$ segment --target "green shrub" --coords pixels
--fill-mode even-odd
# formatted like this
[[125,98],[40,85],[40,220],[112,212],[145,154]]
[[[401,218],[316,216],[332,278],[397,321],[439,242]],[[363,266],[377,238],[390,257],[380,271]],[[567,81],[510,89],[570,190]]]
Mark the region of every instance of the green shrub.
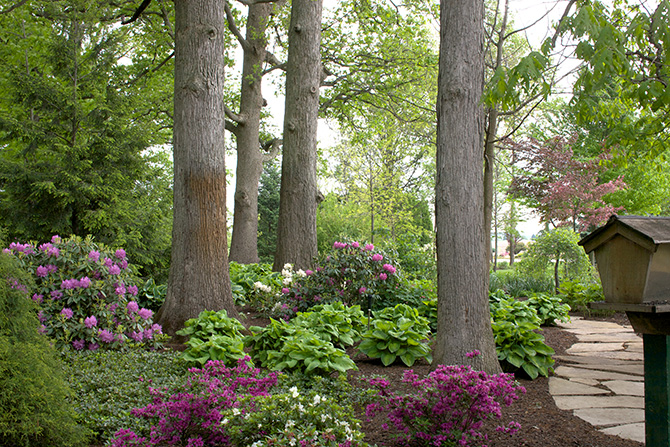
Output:
[[559,289],[559,292],[563,302],[569,305],[574,310],[578,310],[590,314],[589,303],[604,300],[604,297],[602,287],[598,281],[563,281]]
[[28,297],[28,290],[32,287],[31,280],[19,267],[16,260],[5,254],[0,254],[0,409],[0,447],[42,446],[78,446],[87,444],[88,431],[76,423],[77,414],[64,402],[73,395],[65,380],[60,360],[47,338],[38,332],[39,322],[35,314],[34,304]]
[[178,353],[173,351],[154,352],[134,349],[122,352],[115,351],[77,352],[69,352],[65,358],[66,374],[71,387],[76,392],[71,400],[73,409],[80,414],[87,428],[94,432],[99,442],[103,443],[109,440],[120,428],[130,428],[139,433],[148,434],[149,426],[145,420],[132,415],[131,410],[151,403],[152,396],[149,388],[170,388],[185,382],[187,373],[182,362],[178,361]]
[[242,331],[246,328],[235,318],[228,317],[225,310],[217,311],[202,311],[197,318],[187,320],[184,324],[184,328],[176,332],[176,335],[187,336],[186,349],[181,356],[184,361],[195,366],[203,366],[208,360],[220,360],[230,367],[237,365],[238,361],[246,356],[244,349],[244,338]]
[[427,300],[422,301],[418,308],[419,314],[423,316],[428,319],[431,331],[434,333],[437,331],[437,320],[438,322],[437,313],[437,296]]
[[556,320],[564,322],[569,322],[570,320],[569,314],[570,306],[563,303],[560,297],[547,294],[533,294],[526,302],[535,309],[540,319],[540,326],[554,326]]
[[[259,263],[247,264],[241,264],[234,262],[230,262],[230,276],[236,304],[241,305],[248,304],[256,310],[267,315],[277,301],[276,297],[283,286],[283,282],[286,277],[277,272],[272,272],[272,264],[263,264]],[[292,278],[292,266],[289,265]],[[264,285],[263,289],[258,285]]]
[[66,347],[79,350],[120,349],[131,343],[138,343],[154,348],[159,348],[164,337],[160,325],[152,323],[153,312],[149,309],[141,308],[135,300],[138,294],[138,279],[127,259],[125,249],[112,250],[100,243],[95,243],[90,236],[85,238],[74,236],[66,239],[55,235],[50,242],[39,245],[12,243],[7,251],[18,259],[22,267],[34,277],[35,287],[31,289],[32,299],[39,304],[41,312],[39,316],[43,331],[54,340],[58,349]]
[[153,278],[149,278],[139,290],[137,301],[139,306],[150,309],[157,312],[164,302],[167,291],[167,284],[156,284]]
[[247,396],[238,400],[238,407],[222,411],[222,424],[227,427],[231,445],[260,447],[271,446],[340,446],[363,447],[368,445],[362,441],[364,436],[360,429],[360,422],[356,418],[351,406],[344,405],[336,399],[313,391],[300,390],[296,387],[292,387],[287,392],[277,393],[267,396]]
[[418,358],[424,358],[429,362],[433,361],[427,341],[430,335],[430,328],[428,319],[418,314],[418,310],[403,304],[399,304],[394,307],[374,312],[374,319],[369,330],[363,334],[363,340],[357,348],[371,358],[380,358],[385,366],[392,365],[399,357],[406,366],[412,366]]
[[491,272],[489,280],[489,291],[493,292],[497,290],[502,290],[507,294],[513,297],[526,297],[536,293],[553,293],[553,280],[549,274],[536,276],[526,275],[515,269]]
[[544,337],[537,332],[540,328],[540,320],[535,309],[526,302],[519,301],[513,298],[505,298],[497,300],[490,300],[493,333],[495,341],[498,358],[504,371],[513,372],[523,371],[533,380],[539,375],[547,377],[552,370],[554,350],[544,343]]

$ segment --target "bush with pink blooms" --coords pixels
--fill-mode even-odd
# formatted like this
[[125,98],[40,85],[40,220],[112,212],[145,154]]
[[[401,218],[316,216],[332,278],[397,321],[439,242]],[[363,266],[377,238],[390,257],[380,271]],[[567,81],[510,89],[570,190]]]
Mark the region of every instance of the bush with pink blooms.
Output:
[[[369,419],[381,414],[386,416],[389,421],[381,426],[391,432],[405,445],[428,446],[482,446],[488,438],[481,430],[485,421],[491,418],[502,419],[502,405],[508,406],[518,399],[520,393],[525,393],[525,389],[516,383],[512,374],[490,375],[484,372],[473,370],[470,366],[458,365],[450,366],[440,365],[424,378],[420,378],[411,370],[405,371],[402,381],[410,386],[411,391],[406,394],[399,394],[389,389],[389,382],[383,378],[378,377],[367,379],[368,383],[379,390],[376,400],[367,406],[366,414]],[[496,427],[497,431],[513,434],[521,427],[517,422]],[[467,355],[472,356],[480,354],[476,351]]]
[[153,312],[148,309],[140,308],[136,301],[139,281],[127,259],[126,252],[122,249],[113,250],[93,241],[91,237],[83,238],[75,236],[65,239],[54,235],[50,242],[40,244],[26,243],[13,243],[3,251],[16,257],[23,268],[34,277],[35,287],[29,294],[39,307],[40,331],[55,340],[57,349],[68,347],[78,350],[118,349],[130,343],[159,347],[163,338],[161,327],[152,321]]
[[306,276],[294,280],[292,285],[282,290],[284,306],[294,313],[304,311],[315,305],[339,301],[347,305],[359,305],[363,308],[367,308],[370,297],[374,308],[380,309],[396,302],[395,296],[401,284],[399,273],[387,255],[378,250],[371,244],[335,242],[331,253],[321,259],[315,269],[305,271]]

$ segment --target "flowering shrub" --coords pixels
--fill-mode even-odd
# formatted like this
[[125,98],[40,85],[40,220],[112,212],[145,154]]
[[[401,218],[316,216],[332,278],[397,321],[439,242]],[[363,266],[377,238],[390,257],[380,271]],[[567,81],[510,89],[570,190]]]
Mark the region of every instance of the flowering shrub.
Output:
[[294,313],[307,310],[314,305],[339,301],[349,305],[356,305],[367,306],[367,300],[370,295],[374,302],[392,299],[399,285],[398,273],[396,269],[382,253],[376,252],[372,244],[362,245],[357,242],[347,243],[335,242],[333,246],[334,251],[320,261],[319,266],[313,271],[309,270],[305,271],[305,277],[295,281],[291,287],[287,286],[282,289],[284,304],[288,309]]
[[152,323],[153,311],[139,307],[136,301],[138,279],[133,273],[123,249],[112,250],[99,243],[94,243],[90,236],[84,239],[74,235],[66,240],[54,235],[50,242],[39,245],[13,243],[4,251],[15,256],[24,269],[35,276],[35,288],[31,292],[32,299],[39,305],[40,331],[55,339],[57,348],[68,346],[77,350],[118,349],[130,341],[155,347],[160,346],[162,331],[160,325]]
[[362,442],[364,436],[359,427],[359,421],[354,418],[352,409],[341,405],[333,398],[319,394],[313,391],[301,392],[294,386],[284,393],[258,397],[245,397],[239,400],[239,406],[228,410],[223,413],[224,418],[222,422],[229,430],[231,444],[237,446],[264,447],[268,446],[283,447],[334,447],[343,446],[351,447],[368,445]]
[[177,331],[177,335],[189,337],[186,343],[187,348],[182,354],[181,358],[187,362],[202,367],[208,360],[220,360],[230,367],[236,365],[238,360],[245,357],[243,337],[241,331],[246,328],[236,319],[227,316],[226,310],[216,311],[202,311],[197,317],[186,321],[183,329]]
[[[113,447],[123,447],[140,446],[144,447],[163,446],[232,446],[228,427],[222,423],[225,418],[222,413],[240,407],[239,399],[245,396],[256,397],[269,395],[269,391],[277,382],[276,372],[262,377],[259,370],[249,367],[243,360],[234,368],[228,368],[220,361],[210,361],[201,369],[190,369],[192,375],[186,384],[170,389],[152,389],[153,402],[145,407],[132,410],[134,416],[146,419],[151,425],[150,434],[146,437],[131,430],[123,429],[118,431],[110,444]],[[247,404],[253,409],[252,401]]]
[[412,366],[418,358],[424,358],[429,362],[433,361],[427,341],[430,335],[430,329],[428,319],[420,315],[417,310],[404,304],[399,304],[394,307],[375,312],[371,327],[363,335],[363,340],[357,348],[371,358],[381,358],[382,363],[386,366],[391,365],[399,358],[408,366]]
[[[368,419],[384,413],[388,418],[389,423],[384,424],[383,428],[390,430],[394,429],[399,440],[407,445],[444,446],[479,446],[486,441],[486,435],[479,431],[486,420],[492,417],[501,418],[501,403],[509,407],[518,397],[518,393],[525,393],[525,389],[515,383],[511,374],[489,375],[484,372],[475,371],[469,366],[458,365],[454,366],[440,365],[422,380],[411,370],[405,371],[402,381],[411,387],[411,391],[406,395],[397,394],[388,389],[389,382],[382,378],[367,379],[368,383],[379,390],[376,401],[367,406],[366,413]],[[517,423],[513,422],[506,426],[499,426],[497,430],[509,433],[515,433],[520,427]]]

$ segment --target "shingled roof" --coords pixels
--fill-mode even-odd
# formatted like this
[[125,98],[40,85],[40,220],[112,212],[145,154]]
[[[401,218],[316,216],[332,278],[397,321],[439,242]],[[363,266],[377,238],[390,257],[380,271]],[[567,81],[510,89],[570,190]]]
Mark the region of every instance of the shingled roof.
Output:
[[597,229],[579,241],[579,245],[583,245],[587,253],[592,251],[609,240],[616,235],[621,235],[642,246],[651,251],[656,251],[658,245],[670,243],[670,217],[624,216],[612,215],[604,226]]

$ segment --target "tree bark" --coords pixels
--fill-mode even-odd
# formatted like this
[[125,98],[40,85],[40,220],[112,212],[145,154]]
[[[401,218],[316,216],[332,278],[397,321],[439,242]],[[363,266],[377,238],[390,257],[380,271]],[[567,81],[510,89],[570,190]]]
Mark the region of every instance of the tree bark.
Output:
[[[484,0],[441,0],[441,21],[437,109],[436,207],[438,294],[438,326],[433,364],[457,364],[468,363],[477,369],[493,373],[500,371],[492,335],[488,299],[488,272],[484,249],[486,234],[483,217],[483,177],[482,173],[483,111],[480,104],[484,78],[483,53]],[[470,359],[465,354],[476,350],[482,354]]]
[[260,3],[249,6],[246,29],[246,41],[249,47],[244,50],[240,106],[240,114],[244,120],[237,128],[235,132],[237,147],[236,189],[234,207],[234,219],[230,251],[230,260],[245,264],[258,262],[258,188],[263,166],[263,157],[260,146],[260,127],[261,111],[264,102],[261,89],[262,79],[262,67],[266,53],[266,41],[265,34],[268,20],[273,7],[272,3]]
[[224,59],[225,49],[224,32],[225,22],[224,3],[219,0],[175,0],[175,20],[176,24],[174,94],[174,181],[172,255],[166,300],[156,317],[166,333],[172,335],[183,326],[184,321],[197,316],[201,311],[227,309],[229,316],[237,316],[232,296],[228,268],[226,218],[226,197],[224,131]]
[[317,127],[321,68],[320,49],[322,0],[296,0],[292,2],[286,82],[286,92],[284,126],[284,138],[277,248],[273,269],[279,271],[285,263],[294,263],[296,268],[305,268],[310,267],[317,252],[316,223],[317,193],[316,174],[317,150]]

